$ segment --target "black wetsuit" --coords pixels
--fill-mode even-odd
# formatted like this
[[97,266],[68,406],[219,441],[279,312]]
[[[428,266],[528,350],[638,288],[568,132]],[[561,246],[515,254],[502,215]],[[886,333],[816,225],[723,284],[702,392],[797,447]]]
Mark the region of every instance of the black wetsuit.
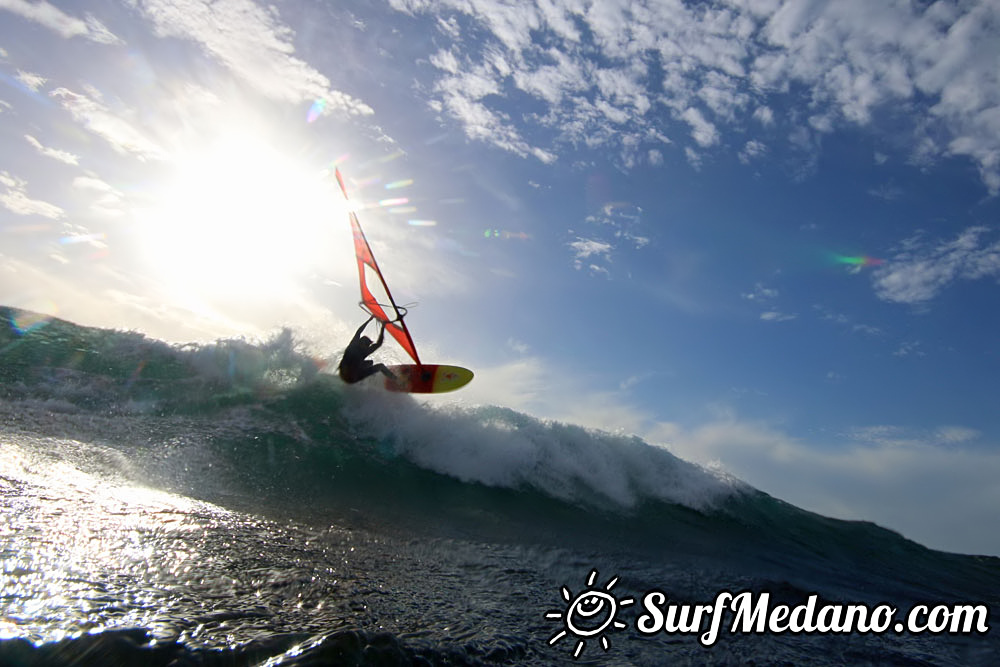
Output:
[[353,383],[358,382],[380,371],[391,378],[391,374],[383,364],[377,364],[366,358],[380,347],[384,339],[384,324],[382,327],[378,338],[374,343],[365,336],[360,335],[372,318],[368,319],[358,330],[345,350],[338,369],[340,377],[347,383]]

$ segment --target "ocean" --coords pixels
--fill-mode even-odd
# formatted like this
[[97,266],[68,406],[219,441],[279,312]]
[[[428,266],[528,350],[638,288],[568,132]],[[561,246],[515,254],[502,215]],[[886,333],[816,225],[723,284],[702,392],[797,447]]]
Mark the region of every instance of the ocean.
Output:
[[872,523],[835,520],[796,508],[725,474],[689,463],[639,438],[534,418],[503,407],[423,402],[369,385],[345,386],[284,331],[263,344],[233,339],[205,345],[174,346],[131,332],[95,329],[15,309],[0,309],[0,665],[468,665],[491,664],[728,665],[733,664],[1000,665],[1000,558],[935,552]]

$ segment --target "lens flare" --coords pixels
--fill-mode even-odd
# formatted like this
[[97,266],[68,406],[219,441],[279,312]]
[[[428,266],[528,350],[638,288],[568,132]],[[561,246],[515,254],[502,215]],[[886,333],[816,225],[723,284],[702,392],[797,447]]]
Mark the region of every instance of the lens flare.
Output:
[[871,257],[866,255],[860,256],[847,256],[835,254],[833,255],[835,262],[848,265],[862,267],[878,266],[884,263],[883,259]]
[[103,245],[102,241],[106,240],[106,233],[93,233],[91,234],[86,234],[68,235],[60,238],[59,243],[63,245],[70,245],[84,243],[90,243],[96,245]]
[[356,187],[360,189],[373,185],[381,181],[381,176],[373,176],[366,179],[358,180],[352,179]]
[[405,151],[399,150],[396,151],[379,159],[373,160],[373,164],[383,164],[397,159],[406,155]]
[[318,99],[311,106],[307,114],[307,122],[312,123],[322,115],[326,107],[326,99]]
[[[49,315],[27,310],[14,310],[12,314],[11,323],[12,329],[19,335],[23,335],[43,327],[53,318]],[[49,302],[47,310],[55,311],[55,305]]]

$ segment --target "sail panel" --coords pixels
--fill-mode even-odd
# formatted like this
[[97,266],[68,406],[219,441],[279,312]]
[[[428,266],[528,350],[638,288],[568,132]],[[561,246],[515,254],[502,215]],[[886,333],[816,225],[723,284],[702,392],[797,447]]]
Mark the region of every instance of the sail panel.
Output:
[[[385,328],[417,365],[421,365],[415,345],[403,319],[405,312],[400,310],[393,298],[384,277],[375,260],[373,254],[355,213],[350,211],[349,215],[358,267],[362,306],[378,320],[384,324]],[[369,286],[366,266],[370,268],[384,292],[388,303],[380,303]],[[335,172],[338,183],[345,197],[347,197],[346,188],[338,168]],[[392,311],[387,313],[386,308]]]

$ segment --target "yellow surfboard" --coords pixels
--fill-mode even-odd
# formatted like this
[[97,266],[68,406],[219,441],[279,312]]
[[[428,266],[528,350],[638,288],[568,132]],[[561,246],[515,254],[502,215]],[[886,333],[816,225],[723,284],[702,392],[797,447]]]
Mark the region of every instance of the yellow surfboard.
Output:
[[449,365],[431,364],[417,365],[413,363],[403,365],[391,365],[387,368],[396,375],[397,379],[385,378],[385,388],[391,391],[411,393],[442,393],[456,390],[468,384],[474,378],[474,373],[470,370],[462,367]]

